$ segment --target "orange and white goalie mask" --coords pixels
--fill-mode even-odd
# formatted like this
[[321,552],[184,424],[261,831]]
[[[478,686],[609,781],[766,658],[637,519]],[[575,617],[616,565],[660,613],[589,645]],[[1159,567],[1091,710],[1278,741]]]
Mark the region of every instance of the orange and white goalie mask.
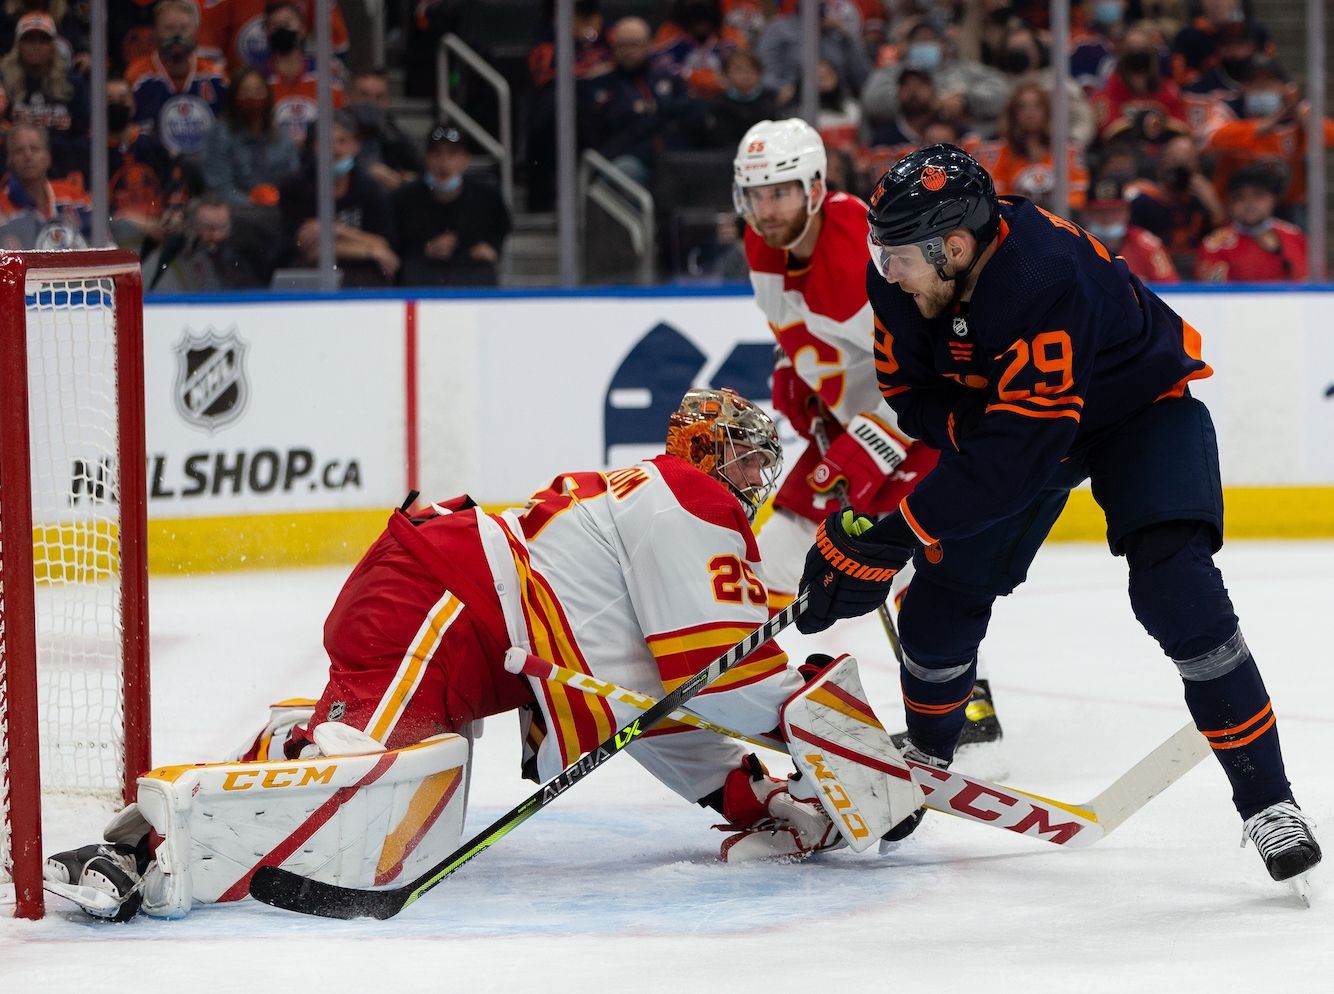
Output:
[[725,485],[739,500],[748,519],[753,523],[758,509],[774,494],[782,468],[782,453],[774,423],[764,411],[729,388],[689,390],[669,420],[666,449],[669,454],[684,460]]

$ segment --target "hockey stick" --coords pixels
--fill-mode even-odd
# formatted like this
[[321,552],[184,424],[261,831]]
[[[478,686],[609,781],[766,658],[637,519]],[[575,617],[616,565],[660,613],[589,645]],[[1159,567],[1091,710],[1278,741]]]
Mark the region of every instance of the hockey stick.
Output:
[[[906,759],[926,796],[925,807],[1039,839],[1068,848],[1084,848],[1102,839],[1196,765],[1210,752],[1206,741],[1191,722],[1186,724],[1090,801],[1077,804],[1052,799],[950,770],[941,770]],[[657,703],[650,697],[529,655],[515,671],[557,682],[593,695],[647,709]],[[786,746],[743,735],[700,718],[686,708],[671,713],[672,720],[787,754]]]
[[263,903],[301,913],[340,919],[365,917],[385,919],[397,914],[583,779],[734,666],[791,625],[805,609],[808,596],[805,590],[788,606],[630,722],[615,730],[610,737],[541,786],[538,790],[418,878],[402,886],[381,890],[362,890],[317,881],[274,866],[260,867],[255,874],[249,888],[251,896]]
[[[901,664],[903,660],[901,644],[893,618],[886,602],[877,607],[877,614],[881,622],[895,659]],[[811,423],[811,430],[818,450],[823,457],[830,445],[823,418],[814,418]],[[846,488],[842,483],[833,488],[834,495],[844,508],[850,507],[847,501]]]

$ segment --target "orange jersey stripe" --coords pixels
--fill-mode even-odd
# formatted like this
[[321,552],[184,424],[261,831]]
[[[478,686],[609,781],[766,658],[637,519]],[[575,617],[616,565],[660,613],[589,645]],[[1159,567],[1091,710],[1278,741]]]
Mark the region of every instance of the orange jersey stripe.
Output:
[[1007,411],[1031,418],[1044,419],[1067,417],[1079,422],[1081,418],[1079,412],[1070,410],[1062,411],[1032,411],[1010,404],[992,404],[986,408],[985,413],[990,413],[994,411]]
[[899,508],[900,513],[913,532],[924,545],[930,545],[937,544],[938,540],[931,536],[920,524],[910,510],[907,503],[908,498],[905,497],[900,503]]

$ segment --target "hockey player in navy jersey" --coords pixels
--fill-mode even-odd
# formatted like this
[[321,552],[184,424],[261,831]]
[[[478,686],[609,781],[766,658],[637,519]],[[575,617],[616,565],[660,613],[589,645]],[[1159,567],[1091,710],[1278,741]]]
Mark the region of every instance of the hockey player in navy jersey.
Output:
[[[1213,372],[1201,357],[1200,336],[1087,231],[1020,198],[997,198],[991,178],[967,153],[951,145],[933,145],[908,155],[888,170],[870,197],[868,293],[875,315],[875,354],[879,387],[906,431],[943,451],[938,465],[892,513],[874,524],[850,511],[833,514],[820,525],[802,577],[811,601],[797,627],[809,633],[882,604],[894,574],[911,559],[918,570],[901,608],[902,682],[909,738],[904,755],[943,766],[953,758],[993,601],[1017,588],[1073,488],[1087,478],[1106,517],[1110,550],[1128,561],[1131,608],[1180,671],[1187,706],[1231,783],[1235,806],[1274,880],[1294,878],[1320,861],[1320,849],[1286,779],[1272,704],[1212,557],[1222,544],[1222,492],[1214,430],[1208,411],[1187,386]],[[892,833],[905,836],[916,822],[907,822]]]

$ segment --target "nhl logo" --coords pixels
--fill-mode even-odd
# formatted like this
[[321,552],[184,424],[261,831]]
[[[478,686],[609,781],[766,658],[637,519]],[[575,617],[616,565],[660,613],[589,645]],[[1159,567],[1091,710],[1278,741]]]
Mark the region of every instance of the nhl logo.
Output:
[[965,317],[961,316],[954,316],[952,324],[952,330],[954,335],[960,338],[965,337],[968,333],[968,325]]
[[235,326],[220,334],[211,327],[198,335],[187,327],[183,339],[173,347],[178,358],[174,397],[177,409],[186,421],[212,432],[235,421],[243,414],[249,399],[249,387],[244,368],[244,360],[248,345],[238,336]]

